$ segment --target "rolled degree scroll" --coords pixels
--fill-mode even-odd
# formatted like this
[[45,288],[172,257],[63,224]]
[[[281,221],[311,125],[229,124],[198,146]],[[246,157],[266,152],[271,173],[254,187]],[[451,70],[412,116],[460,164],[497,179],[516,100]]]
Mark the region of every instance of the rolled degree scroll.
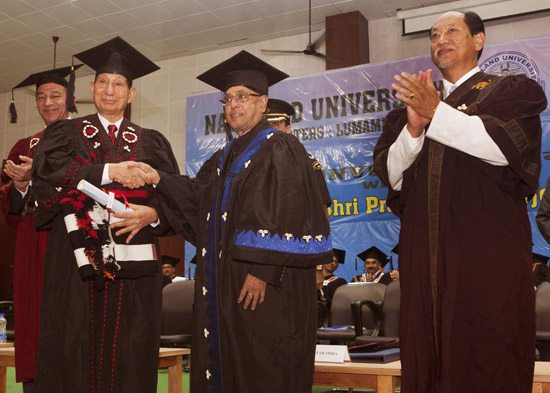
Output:
[[114,198],[114,193],[111,192],[107,193],[96,187],[90,183],[85,180],[81,180],[77,185],[77,189],[90,197],[102,205],[114,212],[134,211],[123,203]]

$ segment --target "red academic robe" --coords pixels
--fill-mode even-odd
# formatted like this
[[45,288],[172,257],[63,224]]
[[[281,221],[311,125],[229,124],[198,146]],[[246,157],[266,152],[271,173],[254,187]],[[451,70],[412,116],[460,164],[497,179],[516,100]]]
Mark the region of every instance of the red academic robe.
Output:
[[[34,223],[34,216],[32,212],[34,201],[31,186],[25,199],[16,204],[22,206],[15,206],[14,198],[10,198],[10,193],[18,193],[11,181],[2,187],[0,196],[2,200],[2,211],[8,224],[16,229],[15,255],[13,269],[15,322],[14,326],[16,350],[15,354],[16,382],[26,382],[34,380],[39,336],[39,315],[42,287],[42,273],[44,256],[50,231],[36,231]],[[24,138],[17,142],[12,149],[8,157],[13,159],[20,154],[32,157],[36,146],[44,131],[42,131],[32,137]],[[22,198],[15,194],[15,200]]]

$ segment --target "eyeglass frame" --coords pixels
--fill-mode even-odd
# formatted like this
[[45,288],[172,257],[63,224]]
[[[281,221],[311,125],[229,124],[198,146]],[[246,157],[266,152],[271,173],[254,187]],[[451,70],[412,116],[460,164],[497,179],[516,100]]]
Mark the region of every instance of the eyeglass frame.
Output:
[[[229,105],[233,102],[231,101],[228,102],[223,100],[229,95],[232,100],[235,99],[237,103],[241,103],[248,102],[251,95],[252,96],[256,97],[260,97],[263,95],[254,93],[249,93],[245,91],[241,91],[231,96],[228,94],[224,94],[220,100],[218,101],[224,106]],[[247,98],[245,99],[241,98],[237,98],[237,95],[243,95]]]

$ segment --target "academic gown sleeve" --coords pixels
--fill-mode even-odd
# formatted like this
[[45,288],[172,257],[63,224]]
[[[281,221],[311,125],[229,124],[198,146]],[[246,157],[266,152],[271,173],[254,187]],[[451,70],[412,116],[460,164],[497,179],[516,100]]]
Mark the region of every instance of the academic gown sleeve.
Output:
[[509,166],[502,168],[484,163],[484,168],[514,196],[520,198],[528,197],[538,190],[540,169],[541,127],[539,114],[546,109],[547,105],[546,95],[537,82],[522,74],[503,78],[491,92],[485,98],[483,90],[475,103],[468,106],[466,114],[480,117],[489,136],[493,139],[507,159]]
[[[148,164],[152,167],[158,170],[162,169],[166,173],[176,176],[180,176],[179,167],[170,144],[166,137],[156,130],[148,129],[143,129],[143,137],[145,142],[142,151],[141,149],[137,160]],[[152,233],[158,236],[168,236],[174,234],[167,215],[171,215],[173,213],[163,211],[157,193],[153,192],[153,198],[149,198],[147,205],[156,209],[159,219],[159,225],[151,228]]]
[[257,157],[252,159],[250,172],[240,181],[237,194],[232,197],[233,201],[238,201],[240,208],[237,215],[233,243],[230,251],[233,258],[260,264],[299,267],[328,263],[332,257],[332,246],[329,225],[319,190],[319,186],[309,159],[299,141],[291,135],[276,132],[272,137],[273,141],[265,142]]
[[158,171],[161,179],[156,188],[161,200],[159,207],[162,215],[170,225],[173,230],[192,244],[196,245],[199,227],[198,218],[200,209],[201,201],[207,197],[208,186],[212,170],[215,170],[215,165],[220,153],[216,153],[203,164],[196,177],[192,178],[168,173],[162,170]]
[[414,176],[414,162],[403,174],[403,181],[401,191],[395,191],[391,186],[389,179],[388,168],[387,163],[390,146],[395,142],[407,121],[406,109],[397,109],[390,112],[385,119],[383,132],[378,141],[374,149],[374,159],[375,171],[377,175],[388,189],[387,203],[390,207],[395,215],[401,218],[404,207],[403,202],[406,198],[400,198],[401,194],[407,191]]

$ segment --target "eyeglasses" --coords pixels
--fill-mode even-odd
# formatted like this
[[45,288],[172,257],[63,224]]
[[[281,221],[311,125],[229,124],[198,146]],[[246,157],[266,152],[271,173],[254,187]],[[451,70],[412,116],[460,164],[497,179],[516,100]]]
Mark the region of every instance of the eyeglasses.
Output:
[[234,100],[238,103],[243,103],[248,101],[250,96],[260,97],[261,95],[259,94],[249,93],[242,91],[244,92],[239,92],[236,94],[232,96],[233,95],[224,95],[220,100],[223,106],[224,105],[230,105],[233,101]]

